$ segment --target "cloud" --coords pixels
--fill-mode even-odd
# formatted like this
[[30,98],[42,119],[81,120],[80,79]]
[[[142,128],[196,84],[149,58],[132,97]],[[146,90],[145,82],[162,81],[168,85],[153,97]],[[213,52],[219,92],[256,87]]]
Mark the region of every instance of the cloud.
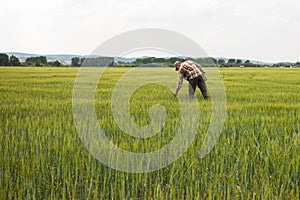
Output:
[[0,26],[6,28],[1,30],[0,35],[1,51],[22,51],[36,53],[73,53],[88,54],[102,42],[119,33],[139,28],[152,27],[170,29],[186,35],[197,42],[207,50],[208,54],[218,56],[224,56],[241,57],[274,61],[281,60],[298,60],[298,48],[300,41],[297,37],[300,33],[299,18],[300,5],[299,0],[268,0],[262,1],[254,0],[250,1],[242,0],[181,0],[177,1],[165,0],[153,0],[149,1],[143,0],[112,0],[108,1],[90,0],[30,0],[26,1],[18,0],[11,0],[4,3],[0,10],[1,19]]

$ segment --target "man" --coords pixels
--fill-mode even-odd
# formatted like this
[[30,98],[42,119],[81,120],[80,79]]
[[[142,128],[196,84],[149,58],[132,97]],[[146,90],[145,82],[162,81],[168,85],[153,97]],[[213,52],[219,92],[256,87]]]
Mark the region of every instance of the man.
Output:
[[183,79],[187,80],[189,83],[189,93],[190,99],[194,97],[195,90],[197,85],[200,90],[204,99],[208,99],[209,98],[205,82],[207,79],[205,75],[205,73],[202,69],[201,65],[195,62],[191,61],[186,61],[182,63],[179,61],[174,62],[175,69],[179,74],[179,78],[178,85],[174,93],[175,98],[178,94],[178,93],[182,86]]

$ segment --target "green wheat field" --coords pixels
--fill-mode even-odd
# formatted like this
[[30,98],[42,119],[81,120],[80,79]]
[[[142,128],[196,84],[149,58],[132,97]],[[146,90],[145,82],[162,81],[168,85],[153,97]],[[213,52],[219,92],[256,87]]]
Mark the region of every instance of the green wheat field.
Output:
[[[300,69],[257,68],[219,69],[226,89],[227,107],[226,120],[217,145],[213,149],[205,158],[199,159],[199,153],[209,125],[211,114],[211,101],[204,101],[198,89],[196,97],[199,101],[199,113],[201,113],[201,123],[195,139],[187,152],[172,164],[160,170],[146,173],[128,173],[109,168],[93,157],[85,147],[79,137],[75,127],[72,112],[72,94],[78,68],[6,67],[0,67],[0,173],[0,199],[166,199],[300,199]],[[134,92],[129,103],[131,118],[137,125],[146,125],[150,123],[148,113],[151,106],[157,104],[164,106],[167,112],[167,119],[164,127],[159,134],[147,139],[134,138],[122,132],[114,120],[111,109],[111,98],[113,89],[122,75],[128,72],[129,68],[108,68],[102,76],[97,89],[96,106],[98,121],[112,142],[122,149],[135,152],[144,152],[158,150],[172,141],[180,120],[180,109],[178,100],[173,96],[171,91],[159,85],[151,84],[142,87]],[[176,89],[177,75],[173,69],[169,69]],[[187,95],[187,86],[185,82],[179,96]]]

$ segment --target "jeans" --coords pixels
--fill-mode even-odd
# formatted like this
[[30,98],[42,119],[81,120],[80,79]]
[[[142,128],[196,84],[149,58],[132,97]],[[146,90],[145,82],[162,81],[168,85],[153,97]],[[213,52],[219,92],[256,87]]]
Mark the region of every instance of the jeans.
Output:
[[189,94],[190,98],[194,98],[194,95],[196,88],[197,85],[200,90],[204,99],[208,99],[209,98],[207,90],[205,81],[203,80],[202,76],[197,76],[199,77],[189,80],[189,88],[188,86]]

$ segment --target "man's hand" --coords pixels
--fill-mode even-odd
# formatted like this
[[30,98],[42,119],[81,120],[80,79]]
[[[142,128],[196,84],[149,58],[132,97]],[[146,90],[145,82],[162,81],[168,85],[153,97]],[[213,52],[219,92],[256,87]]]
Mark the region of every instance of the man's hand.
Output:
[[174,92],[173,95],[175,98],[177,96]]

